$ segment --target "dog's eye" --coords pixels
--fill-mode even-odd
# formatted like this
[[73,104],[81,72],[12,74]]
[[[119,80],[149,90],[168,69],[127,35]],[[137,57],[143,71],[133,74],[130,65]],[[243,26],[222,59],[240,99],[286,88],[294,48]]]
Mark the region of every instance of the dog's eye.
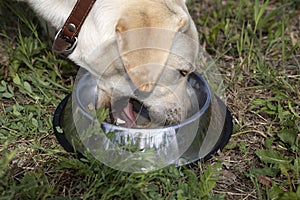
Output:
[[188,75],[188,71],[186,70],[179,70],[180,74],[184,77]]

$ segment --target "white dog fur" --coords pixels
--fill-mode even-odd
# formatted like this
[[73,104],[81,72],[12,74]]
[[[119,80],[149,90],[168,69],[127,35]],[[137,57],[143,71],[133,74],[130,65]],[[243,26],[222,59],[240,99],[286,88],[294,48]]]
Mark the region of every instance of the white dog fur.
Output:
[[[68,58],[97,76],[99,80],[99,103],[112,107],[115,111],[116,118],[122,118],[118,112],[122,112],[128,106],[126,102],[118,101],[124,97],[136,99],[147,107],[153,123],[160,126],[178,123],[188,117],[190,111],[195,109],[193,105],[195,100],[187,81],[187,75],[195,69],[195,63],[198,53],[198,35],[194,24],[187,10],[184,0],[97,0],[82,27],[78,37],[78,44],[74,51]],[[57,29],[63,26],[77,0],[25,0],[36,12]],[[135,120],[126,112],[128,120],[124,119],[129,127],[134,125],[126,122]],[[153,45],[162,49],[150,49]],[[132,34],[127,34],[129,30]],[[149,50],[142,49],[143,47]]]

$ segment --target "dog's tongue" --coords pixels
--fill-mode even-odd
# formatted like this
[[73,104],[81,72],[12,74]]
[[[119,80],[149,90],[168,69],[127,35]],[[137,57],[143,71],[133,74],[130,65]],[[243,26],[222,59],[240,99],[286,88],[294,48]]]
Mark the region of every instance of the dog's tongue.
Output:
[[120,116],[116,119],[116,124],[119,125],[129,128],[134,127],[136,127],[136,119],[133,113],[133,106],[131,102],[129,101],[125,107],[123,109],[119,115]]

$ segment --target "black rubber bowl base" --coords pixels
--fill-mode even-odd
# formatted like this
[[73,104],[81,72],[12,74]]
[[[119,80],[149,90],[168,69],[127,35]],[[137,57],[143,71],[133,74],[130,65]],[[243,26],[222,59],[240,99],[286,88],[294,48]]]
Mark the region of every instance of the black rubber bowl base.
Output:
[[[63,148],[68,152],[73,153],[75,154],[77,158],[84,158],[84,157],[81,152],[75,150],[75,149],[69,142],[66,138],[64,134],[63,129],[61,125],[61,121],[62,115],[68,101],[71,95],[72,94],[70,94],[63,99],[56,109],[54,114],[53,121],[53,126],[55,135],[58,141]],[[185,165],[189,167],[190,167],[197,163],[199,161],[200,161],[204,162],[208,160],[220,150],[221,150],[225,147],[229,140],[231,136],[233,128],[232,117],[230,112],[226,107],[226,117],[223,129],[221,134],[216,143],[210,152],[205,155],[204,158],[198,158],[200,159]],[[218,97],[218,103],[224,105],[224,104]]]

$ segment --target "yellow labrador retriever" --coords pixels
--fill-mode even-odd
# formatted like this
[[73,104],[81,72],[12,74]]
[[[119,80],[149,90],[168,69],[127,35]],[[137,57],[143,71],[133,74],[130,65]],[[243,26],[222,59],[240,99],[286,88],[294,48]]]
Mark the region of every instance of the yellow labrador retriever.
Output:
[[[83,24],[79,34],[77,46],[68,57],[80,66],[94,74],[98,79],[99,104],[110,107],[114,122],[125,127],[137,127],[142,125],[137,123],[137,117],[133,110],[133,104],[136,103],[146,108],[150,120],[149,127],[175,124],[187,118],[191,113],[195,112],[195,99],[191,88],[188,84],[188,75],[195,70],[195,63],[198,53],[198,35],[194,24],[189,14],[184,0],[97,0],[91,10]],[[36,12],[58,29],[63,26],[75,4],[77,0],[26,0]]]

